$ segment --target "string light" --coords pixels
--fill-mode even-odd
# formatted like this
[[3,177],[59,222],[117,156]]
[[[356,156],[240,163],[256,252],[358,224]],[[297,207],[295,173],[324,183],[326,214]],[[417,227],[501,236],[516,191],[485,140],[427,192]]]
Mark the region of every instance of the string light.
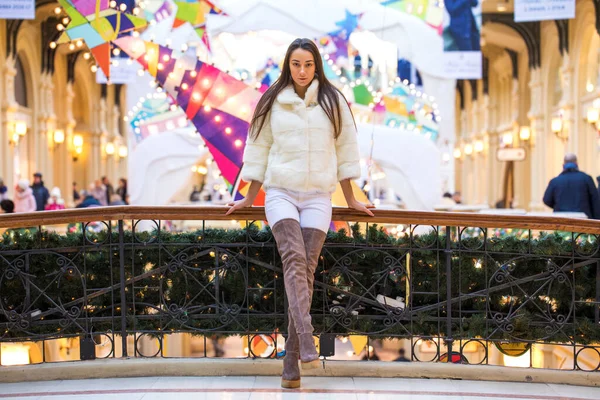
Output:
[[225,130],[225,133],[229,135],[230,134],[232,133],[232,129],[229,127],[228,126]]
[[181,88],[183,90],[187,90],[189,87],[190,86],[186,83],[182,83]]
[[208,105],[207,105],[205,106],[204,107],[204,111],[208,113],[209,112],[213,109]]

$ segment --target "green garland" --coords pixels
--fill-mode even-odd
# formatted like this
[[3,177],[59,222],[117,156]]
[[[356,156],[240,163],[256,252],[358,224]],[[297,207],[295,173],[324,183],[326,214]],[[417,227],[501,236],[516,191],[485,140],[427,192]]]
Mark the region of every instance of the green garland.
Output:
[[[124,231],[127,330],[155,332],[186,331],[196,334],[220,333],[225,334],[286,331],[281,263],[268,228],[262,231],[252,224],[248,229],[223,230],[219,229],[181,233]],[[570,342],[587,343],[600,341],[600,326],[595,323],[596,271],[600,262],[599,239],[593,235],[572,236],[559,233],[541,233],[531,240],[518,236],[491,237],[484,242],[483,235],[470,232],[460,237],[454,228],[451,233],[452,336],[456,339],[480,338],[493,340]],[[365,235],[354,225],[350,236],[343,230],[329,233],[317,273],[312,309],[315,331],[339,334],[359,333],[391,337],[446,336],[446,233],[444,229],[420,236],[395,238],[376,226],[370,226]],[[113,226],[113,232],[87,230],[85,236],[78,230],[61,235],[43,230],[10,230],[0,236],[0,340],[120,331],[121,310],[119,237]],[[408,305],[405,309],[386,308],[378,302],[377,295],[403,298]],[[65,325],[58,324],[61,319],[72,321]]]

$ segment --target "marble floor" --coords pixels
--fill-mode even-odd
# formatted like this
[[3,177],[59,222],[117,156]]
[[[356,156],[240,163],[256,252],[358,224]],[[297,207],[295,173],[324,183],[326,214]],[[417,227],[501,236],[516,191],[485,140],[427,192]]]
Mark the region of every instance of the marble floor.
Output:
[[369,400],[398,399],[432,400],[443,399],[455,400],[462,399],[559,400],[600,399],[600,388],[547,384],[495,382],[435,379],[349,378],[305,377],[302,381],[302,389],[288,390],[280,388],[280,381],[278,377],[232,377],[154,377],[110,379],[69,380],[0,384],[0,399],[32,399],[57,400],[80,399],[84,400],[109,399],[145,400],[166,399],[183,400],[200,399],[213,400],[304,399],[308,400],[325,399],[342,399]]

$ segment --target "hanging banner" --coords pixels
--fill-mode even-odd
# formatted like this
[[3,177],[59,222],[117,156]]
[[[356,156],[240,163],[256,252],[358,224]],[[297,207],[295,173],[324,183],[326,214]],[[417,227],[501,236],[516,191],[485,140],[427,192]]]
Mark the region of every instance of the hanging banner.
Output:
[[0,19],[35,19],[35,0],[0,0]]
[[[113,58],[110,67],[110,84],[131,84],[136,83],[137,73],[139,66],[125,58]],[[108,83],[106,77],[101,68],[98,68],[96,72],[96,82],[99,84],[104,84]]]
[[482,73],[482,57],[480,49],[481,9],[481,5],[480,0],[446,0],[444,3],[445,7],[444,20],[444,26],[442,35],[444,48],[444,76],[448,78],[463,79],[481,79]]
[[515,22],[539,21],[544,20],[554,20],[571,19],[575,18],[575,0],[514,0],[514,10]]

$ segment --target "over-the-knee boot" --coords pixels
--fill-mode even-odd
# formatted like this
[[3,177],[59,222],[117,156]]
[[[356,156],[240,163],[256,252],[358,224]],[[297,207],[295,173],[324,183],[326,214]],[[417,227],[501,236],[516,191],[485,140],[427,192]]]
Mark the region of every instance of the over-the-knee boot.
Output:
[[308,268],[303,237],[299,222],[293,219],[285,219],[279,221],[271,228],[282,260],[284,276],[284,283],[288,300],[289,313],[294,323],[299,341],[299,351],[303,369],[318,368],[318,356],[312,335],[313,329],[309,312],[309,303],[310,295],[307,278]]
[[283,369],[281,383],[282,388],[299,388],[301,383],[300,371],[298,363],[299,359],[299,341],[292,317],[288,314],[288,336],[285,343],[285,356],[283,362]]
[[[297,334],[292,317],[288,315],[288,336],[285,345],[286,354],[284,360],[281,386],[285,388],[295,388],[300,387],[300,372],[298,367],[299,349],[299,343]],[[302,232],[306,253],[308,267],[307,278],[309,293],[309,313],[314,289],[314,274],[318,265],[319,258],[326,235],[323,231],[312,228],[301,228]]]
[[310,294],[309,309],[312,302],[312,297],[314,289],[314,282],[316,269],[318,265],[319,259],[326,237],[326,233],[318,229],[312,228],[301,228],[305,247],[308,267],[307,280]]

